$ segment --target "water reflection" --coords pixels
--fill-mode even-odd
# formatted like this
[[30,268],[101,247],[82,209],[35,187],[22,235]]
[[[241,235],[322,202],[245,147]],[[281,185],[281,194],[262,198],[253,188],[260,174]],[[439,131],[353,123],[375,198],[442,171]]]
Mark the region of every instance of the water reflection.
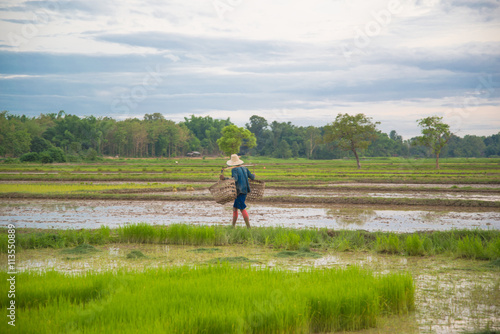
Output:
[[367,222],[374,218],[377,214],[374,210],[361,208],[339,208],[335,209],[327,209],[327,216],[334,217],[336,221],[340,226],[344,228],[351,225],[363,226]]

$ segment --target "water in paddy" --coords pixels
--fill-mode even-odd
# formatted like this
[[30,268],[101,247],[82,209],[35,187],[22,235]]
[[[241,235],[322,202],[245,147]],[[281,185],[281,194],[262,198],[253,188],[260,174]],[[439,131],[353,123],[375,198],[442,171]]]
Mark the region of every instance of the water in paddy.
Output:
[[[111,201],[87,200],[4,200],[0,205],[0,226],[4,227],[13,222],[17,227],[66,229],[97,228],[103,225],[113,228],[122,225],[141,222],[156,225],[166,225],[176,223],[209,224],[230,224],[232,216],[232,205],[228,204],[223,206],[210,201],[131,201],[115,200]],[[271,205],[250,203],[248,208],[252,226],[280,226],[297,228],[318,227],[336,229],[360,229],[370,231],[383,231],[406,232],[433,230],[468,229],[500,229],[500,211],[493,209],[467,208],[428,208],[334,205]],[[241,216],[238,224],[244,226]]]

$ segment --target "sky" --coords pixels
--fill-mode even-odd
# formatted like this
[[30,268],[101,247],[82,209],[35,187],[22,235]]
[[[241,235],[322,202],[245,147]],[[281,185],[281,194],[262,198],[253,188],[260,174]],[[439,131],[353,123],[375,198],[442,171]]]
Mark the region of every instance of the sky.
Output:
[[363,113],[379,124],[377,128],[386,133],[396,130],[405,140],[420,134],[417,120],[430,116],[440,116],[456,135],[491,135],[500,132],[500,0],[239,0],[134,0],[112,1],[103,0],[39,1],[2,0],[0,4],[0,110],[7,110],[12,114],[34,116],[64,110],[68,115],[110,117],[121,120],[157,113],[177,122],[191,115],[227,119],[242,127],[253,114],[271,121],[288,122],[300,126],[323,126],[332,122],[339,113]]

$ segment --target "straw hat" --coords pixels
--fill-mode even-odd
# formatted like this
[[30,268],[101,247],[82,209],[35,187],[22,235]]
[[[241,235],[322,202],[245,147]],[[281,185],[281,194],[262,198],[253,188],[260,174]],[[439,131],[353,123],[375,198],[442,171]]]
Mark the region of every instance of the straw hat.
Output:
[[232,158],[225,163],[229,166],[237,166],[242,164],[245,163],[241,160],[240,159],[237,154],[232,154],[231,157]]

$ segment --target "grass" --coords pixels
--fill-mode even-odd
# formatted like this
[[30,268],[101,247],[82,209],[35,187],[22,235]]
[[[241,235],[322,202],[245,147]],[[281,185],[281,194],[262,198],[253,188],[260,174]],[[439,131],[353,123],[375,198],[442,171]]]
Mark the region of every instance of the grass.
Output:
[[93,246],[86,244],[82,244],[80,245],[79,245],[74,248],[70,249],[66,249],[62,251],[62,253],[67,254],[72,254],[76,255],[81,254],[87,254],[93,252],[97,252],[98,250]]
[[[356,250],[412,256],[430,256],[440,254],[456,257],[483,260],[494,260],[500,257],[500,230],[460,230],[397,234],[389,232],[373,232],[319,229],[298,229],[279,227],[257,227],[249,230],[245,228],[233,228],[222,226],[206,226],[179,224],[164,226],[154,226],[142,223],[123,226],[112,230],[104,226],[96,230],[87,230],[34,231],[30,229],[17,229],[16,238],[16,249],[60,248],[73,247],[84,244],[92,244],[96,245],[114,242],[123,243],[144,243],[200,246],[213,247],[238,244],[257,245],[272,247],[277,250],[298,251],[304,253],[307,248],[333,249],[339,251],[349,251]],[[8,244],[7,229],[0,229],[0,252],[6,253]]]
[[[433,159],[371,158],[362,161],[362,170],[357,170],[353,159],[323,160],[291,159],[287,160],[258,157],[245,157],[245,162],[256,165],[250,169],[259,175],[257,176],[267,182],[278,182],[292,184],[310,183],[353,182],[406,183],[441,183],[448,184],[487,183],[496,184],[500,183],[500,170],[498,166],[500,159],[440,159],[441,169],[435,170]],[[57,164],[51,165],[29,164],[0,164],[0,180],[69,181],[138,181],[155,182],[178,181],[215,181],[220,171],[220,167],[225,165],[226,158],[194,159],[172,159],[105,160],[97,164]]]
[[[125,271],[97,273],[91,272],[81,275],[71,275],[54,272],[36,273],[25,272],[17,275],[17,307],[16,330],[25,333],[47,333],[74,332],[97,333],[108,332],[135,333],[146,328],[152,332],[177,333],[231,333],[235,332],[268,333],[302,333],[347,330],[357,330],[376,326],[379,317],[390,314],[406,314],[415,308],[415,288],[411,276],[406,273],[390,273],[386,275],[378,275],[356,266],[345,269],[317,269],[301,270],[297,272],[223,265],[192,269],[187,267],[147,270],[141,272]],[[10,332],[6,320],[0,324],[0,330],[4,333]],[[0,299],[2,307],[6,307],[8,300],[5,295]],[[6,284],[6,273],[1,273],[1,280]]]
[[146,257],[141,251],[137,250],[132,250],[131,252],[127,254],[127,258],[130,259],[135,259],[146,258]]

